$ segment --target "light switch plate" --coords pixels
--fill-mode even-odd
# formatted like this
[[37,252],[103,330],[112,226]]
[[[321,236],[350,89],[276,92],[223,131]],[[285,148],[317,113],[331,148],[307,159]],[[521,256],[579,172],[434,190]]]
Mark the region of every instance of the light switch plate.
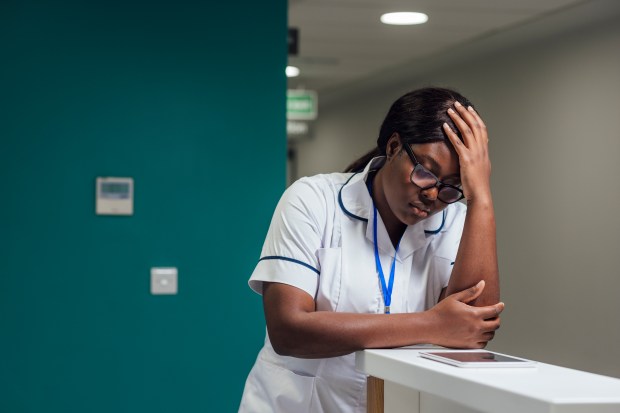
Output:
[[156,295],[176,295],[178,291],[178,270],[174,267],[153,267],[151,270],[151,294]]

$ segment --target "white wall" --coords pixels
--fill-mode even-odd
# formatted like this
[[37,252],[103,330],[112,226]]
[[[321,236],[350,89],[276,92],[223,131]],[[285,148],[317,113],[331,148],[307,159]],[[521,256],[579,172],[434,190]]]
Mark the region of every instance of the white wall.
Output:
[[352,160],[373,146],[383,117],[392,101],[400,95],[416,87],[430,84],[454,87],[470,98],[483,115],[490,129],[490,148],[493,165],[493,188],[496,206],[503,301],[507,303],[501,330],[490,348],[500,351],[579,369],[620,377],[620,273],[618,261],[620,254],[620,183],[620,19],[617,14],[605,21],[547,37],[441,68],[385,89],[341,100],[321,109],[314,140],[298,143],[298,172],[300,176],[342,169]]

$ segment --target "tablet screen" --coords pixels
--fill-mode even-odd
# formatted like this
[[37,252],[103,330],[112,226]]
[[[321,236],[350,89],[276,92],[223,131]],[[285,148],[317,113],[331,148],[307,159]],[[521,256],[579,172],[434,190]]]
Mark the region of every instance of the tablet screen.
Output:
[[442,357],[448,358],[456,361],[463,362],[486,362],[490,363],[499,362],[523,362],[523,360],[490,352],[484,351],[478,352],[441,352],[429,353],[437,356]]
[[505,355],[488,351],[479,351],[464,350],[460,351],[448,351],[426,352],[420,352],[420,356],[437,361],[460,367],[532,367],[536,365],[536,362],[529,360]]

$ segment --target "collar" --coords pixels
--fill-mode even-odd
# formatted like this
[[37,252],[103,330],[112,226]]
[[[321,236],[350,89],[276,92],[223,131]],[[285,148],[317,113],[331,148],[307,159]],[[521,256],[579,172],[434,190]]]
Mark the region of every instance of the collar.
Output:
[[[350,218],[368,223],[366,230],[366,238],[373,242],[373,203],[366,185],[366,180],[370,171],[381,168],[385,162],[385,156],[380,156],[372,159],[362,172],[352,174],[340,189],[338,196],[338,201],[341,209]],[[447,208],[441,214],[437,214],[414,225],[408,226],[402,238],[397,258],[404,259],[410,255],[416,250],[426,245],[433,237],[444,229]],[[389,254],[394,254],[394,250],[382,220],[378,215],[378,233],[379,249]]]

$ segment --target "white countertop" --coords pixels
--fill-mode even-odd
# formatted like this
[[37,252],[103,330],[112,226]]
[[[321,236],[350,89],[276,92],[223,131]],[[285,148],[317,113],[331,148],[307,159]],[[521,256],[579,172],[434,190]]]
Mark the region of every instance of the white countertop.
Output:
[[525,413],[558,413],[563,412],[612,413],[620,413],[620,379],[585,372],[542,363],[538,363],[536,367],[506,368],[460,368],[419,357],[420,348],[404,348],[400,349],[367,350],[356,353],[356,367],[367,374],[423,392],[430,393],[484,412]]

